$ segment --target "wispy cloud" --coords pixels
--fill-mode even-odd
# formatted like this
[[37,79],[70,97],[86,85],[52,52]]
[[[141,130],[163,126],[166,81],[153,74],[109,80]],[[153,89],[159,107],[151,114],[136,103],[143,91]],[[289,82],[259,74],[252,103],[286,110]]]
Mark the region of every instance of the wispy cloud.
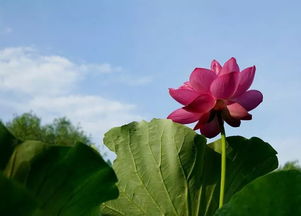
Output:
[[69,92],[72,88],[72,85],[77,82],[80,77],[80,72],[77,68],[77,65],[65,58],[60,56],[46,56],[40,55],[33,49],[29,47],[19,47],[17,48],[8,48],[0,51],[0,89],[3,91],[12,91],[16,93],[30,95],[34,96],[39,95],[55,95]]
[[0,29],[0,34],[9,34],[13,32],[13,29],[10,27],[2,27],[2,29]]
[[115,78],[115,82],[117,82],[125,84],[131,86],[139,86],[148,84],[152,82],[153,78],[150,76],[134,77],[127,74],[120,74],[119,77],[118,75],[116,80]]
[[91,72],[97,75],[101,74],[105,74],[119,72],[123,70],[122,67],[118,66],[112,66],[111,64],[105,63],[103,64],[83,64],[79,65],[78,69],[83,72]]

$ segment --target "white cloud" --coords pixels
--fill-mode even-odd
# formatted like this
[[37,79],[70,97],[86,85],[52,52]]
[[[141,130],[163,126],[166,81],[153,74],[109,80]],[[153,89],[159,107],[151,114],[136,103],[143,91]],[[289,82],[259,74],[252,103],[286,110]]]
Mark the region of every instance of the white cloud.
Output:
[[55,55],[42,55],[36,50],[30,47],[17,47],[0,50],[0,111],[7,116],[6,119],[11,119],[13,113],[22,113],[32,110],[46,122],[50,122],[53,118],[67,116],[75,125],[79,122],[85,131],[91,134],[97,144],[101,143],[101,139],[104,133],[112,127],[121,125],[136,120],[141,120],[142,116],[135,114],[136,105],[122,103],[118,101],[105,98],[98,95],[88,95],[75,93],[75,86],[80,86],[87,76],[94,73],[100,74],[107,73],[112,73],[122,71],[122,67],[116,67],[109,64],[78,64],[64,57]]
[[80,81],[83,77],[91,74],[100,74],[117,72],[122,71],[122,67],[116,67],[106,63],[102,64],[77,64],[62,56],[48,55],[42,55],[36,50],[30,47],[16,47],[14,48],[7,48],[0,51],[0,90],[5,91],[13,91],[19,93],[33,95],[59,95],[63,93],[68,93],[72,91],[75,84]]
[[57,56],[46,56],[40,55],[32,48],[20,47],[22,48],[8,48],[0,51],[0,89],[3,91],[12,91],[16,93],[31,95],[55,95],[69,92],[72,88],[72,86],[80,77],[80,71],[76,68],[76,64],[63,57]]
[[134,78],[125,73],[121,67],[112,65],[107,63],[101,64],[94,64],[88,63],[84,64],[80,64],[73,62],[65,57],[54,55],[43,55],[31,47],[13,47],[0,50],[0,90],[10,92],[14,92],[19,94],[34,95],[59,95],[69,93],[75,88],[75,84],[82,80],[86,76],[93,75],[112,74],[113,78],[112,81],[134,86],[147,84],[151,81],[151,77],[136,77]]

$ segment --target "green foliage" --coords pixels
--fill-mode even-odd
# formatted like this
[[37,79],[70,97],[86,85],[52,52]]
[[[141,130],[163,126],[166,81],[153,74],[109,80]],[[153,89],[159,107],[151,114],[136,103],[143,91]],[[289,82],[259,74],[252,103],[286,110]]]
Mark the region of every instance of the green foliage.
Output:
[[114,172],[94,149],[86,145],[79,143],[72,146],[47,144],[39,141],[30,141],[20,142],[0,123],[0,149],[6,149],[6,152],[0,152],[0,156],[4,156],[5,160],[1,161],[2,168],[0,170],[0,187],[1,191],[0,196],[1,200],[5,199],[0,206],[0,215],[31,215],[35,216],[54,215],[70,216],[77,215],[99,215],[99,204],[103,202],[118,197],[118,190],[115,184],[117,180]]
[[[220,174],[220,166],[219,141],[208,146],[204,137],[197,134],[191,129],[168,120],[160,120],[156,119],[149,122],[136,122],[120,127],[114,128],[105,134],[104,143],[117,154],[117,158],[112,165],[119,180],[118,185],[120,192],[118,199],[107,202],[102,205],[102,211],[104,215],[174,215],[188,216],[207,215],[213,215],[218,206]],[[245,185],[259,176],[269,172],[278,166],[276,151],[268,144],[257,138],[246,139],[242,137],[232,137],[227,139],[231,148],[228,153],[226,186],[225,197],[227,201]]]
[[6,124],[6,127],[19,139],[23,141],[28,140],[36,140],[41,141],[48,144],[55,145],[61,145],[72,146],[79,142],[84,143],[89,145],[93,145],[90,138],[85,134],[79,126],[74,126],[66,117],[54,119],[51,124],[42,125],[39,117],[32,113],[24,113],[23,115],[17,116],[11,121]]
[[294,161],[290,161],[286,162],[283,166],[278,169],[280,170],[297,170],[301,171],[301,167],[298,161],[296,160]]
[[[53,215],[71,216],[99,215],[101,206],[101,213],[108,216],[127,215],[139,216],[144,215],[219,216],[234,216],[273,215],[277,216],[292,215],[301,215],[301,183],[301,175],[300,166],[295,162],[288,163],[277,172],[269,173],[278,166],[277,153],[270,145],[255,137],[248,139],[239,136],[227,137],[227,169],[225,197],[225,206],[217,212],[219,196],[220,172],[220,139],[207,145],[205,138],[187,127],[168,120],[155,119],[150,122],[137,122],[111,129],[105,136],[104,143],[117,154],[117,159],[112,164],[117,176],[112,169],[93,148],[79,142],[81,135],[67,119],[58,119],[51,125],[41,126],[39,118],[31,114],[25,114],[19,118],[15,118],[9,125],[11,130],[18,134],[18,139],[0,123],[0,200],[0,215],[36,216]],[[117,178],[120,195],[116,186]]]
[[284,170],[282,171],[274,172],[268,175],[259,178],[249,184],[236,194],[232,198],[226,205],[215,214],[217,216],[252,216],[256,215],[265,216],[280,216],[301,215],[301,171],[295,170]]

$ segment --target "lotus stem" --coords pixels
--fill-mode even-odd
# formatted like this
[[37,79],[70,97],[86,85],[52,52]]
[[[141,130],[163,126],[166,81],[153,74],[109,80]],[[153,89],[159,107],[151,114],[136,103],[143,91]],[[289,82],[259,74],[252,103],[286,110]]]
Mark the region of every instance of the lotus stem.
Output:
[[219,125],[221,133],[221,151],[222,155],[221,160],[221,174],[220,189],[219,206],[220,209],[223,206],[224,200],[225,183],[226,177],[226,136],[224,126],[224,122],[220,114],[218,116],[219,121]]

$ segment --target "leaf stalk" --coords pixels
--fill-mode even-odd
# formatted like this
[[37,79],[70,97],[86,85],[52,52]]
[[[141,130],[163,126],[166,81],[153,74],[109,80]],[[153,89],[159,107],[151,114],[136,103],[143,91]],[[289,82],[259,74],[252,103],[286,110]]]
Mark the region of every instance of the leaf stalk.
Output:
[[226,136],[224,126],[224,122],[220,113],[219,112],[218,117],[219,125],[221,133],[221,154],[222,152],[221,161],[221,174],[220,189],[219,206],[220,209],[223,206],[224,202],[225,180],[226,182]]

